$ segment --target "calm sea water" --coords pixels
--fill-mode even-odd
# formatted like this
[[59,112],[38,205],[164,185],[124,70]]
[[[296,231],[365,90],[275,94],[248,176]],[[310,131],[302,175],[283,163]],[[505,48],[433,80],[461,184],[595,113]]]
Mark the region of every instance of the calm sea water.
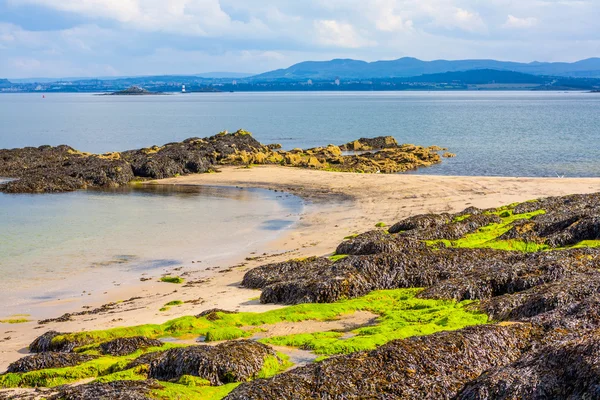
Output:
[[[392,135],[400,142],[447,147],[458,156],[434,167],[417,171],[422,174],[532,176],[600,176],[600,95],[587,93],[485,92],[405,92],[400,93],[248,93],[196,94],[148,97],[112,97],[86,94],[50,94],[43,98],[37,94],[0,94],[0,148],[68,144],[80,150],[99,153],[137,148],[215,134],[222,130],[249,129],[263,143],[281,143],[286,149],[344,143],[357,138]],[[139,279],[139,275],[197,260],[213,265],[234,254],[246,254],[278,235],[281,230],[296,220],[302,206],[297,198],[283,199],[262,191],[211,189],[155,189],[97,192],[87,191],[56,195],[0,195],[0,291],[3,295],[3,314],[46,299],[80,296],[83,286],[102,291],[114,282],[126,282]]]
[[301,200],[294,196],[262,190],[225,188],[203,188],[157,186],[153,187],[112,191],[81,191],[72,193],[45,195],[0,195],[0,291],[2,298],[0,317],[9,310],[28,311],[27,307],[48,299],[78,297],[83,290],[96,292],[106,290],[118,283],[138,282],[143,273],[155,275],[170,267],[190,266],[194,260],[194,269],[226,265],[221,263],[257,250],[296,222],[303,207]]
[[95,96],[88,94],[50,94],[44,99],[38,94],[0,95],[0,148],[29,146],[67,144],[84,151],[101,152],[130,149],[181,140],[194,136],[210,136],[222,130],[232,131],[241,128],[252,131],[257,139],[264,143],[279,142],[286,148],[319,146],[330,143],[340,144],[359,137],[385,135],[392,135],[401,142],[449,147],[458,157],[441,165],[418,172],[424,174],[534,176],[600,176],[600,94],[545,92],[411,92],[379,93],[231,93],[136,97]]

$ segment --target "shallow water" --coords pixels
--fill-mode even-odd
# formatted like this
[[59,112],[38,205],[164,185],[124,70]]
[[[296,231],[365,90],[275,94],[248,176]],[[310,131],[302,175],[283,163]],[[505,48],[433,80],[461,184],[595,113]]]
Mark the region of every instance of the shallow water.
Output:
[[208,188],[153,186],[152,187],[111,191],[81,191],[72,193],[45,195],[0,195],[0,292],[3,296],[3,306],[25,310],[27,305],[44,300],[80,296],[84,289],[99,291],[132,280],[137,281],[142,274],[158,274],[166,267],[188,266],[194,260],[196,270],[219,265],[226,260],[258,250],[296,222],[303,207],[301,200],[294,196],[262,190],[227,188]]
[[448,147],[458,158],[445,160],[442,165],[418,171],[423,174],[534,176],[600,176],[600,94],[549,92],[489,92],[482,92],[262,93],[210,93],[164,96],[121,97],[86,94],[50,94],[44,99],[38,94],[0,94],[0,148],[68,144],[83,151],[104,152],[158,145],[195,136],[209,136],[226,129],[230,131],[242,128],[252,131],[257,139],[265,143],[280,142],[286,149],[344,143],[357,138],[392,134],[399,142]]

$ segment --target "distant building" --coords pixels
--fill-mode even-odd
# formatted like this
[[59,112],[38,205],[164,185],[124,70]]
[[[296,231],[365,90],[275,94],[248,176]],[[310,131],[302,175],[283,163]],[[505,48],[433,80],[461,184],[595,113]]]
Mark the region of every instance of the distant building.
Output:
[[340,79],[338,78],[336,79],[335,79],[334,83],[336,86],[340,86]]
[[185,85],[182,85],[182,93],[185,93],[186,92],[186,88]]
[[232,83],[233,86],[236,86],[237,84],[237,80],[233,80]]
[[313,85],[313,83],[312,79],[309,79],[307,82],[308,85]]

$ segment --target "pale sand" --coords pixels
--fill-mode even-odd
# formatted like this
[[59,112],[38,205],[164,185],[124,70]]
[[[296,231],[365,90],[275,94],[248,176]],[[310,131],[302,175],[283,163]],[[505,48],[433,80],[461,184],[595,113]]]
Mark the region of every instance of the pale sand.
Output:
[[[262,305],[255,299],[260,292],[240,288],[239,283],[247,269],[263,264],[297,257],[330,254],[345,236],[371,229],[380,221],[391,225],[404,217],[426,212],[456,212],[470,206],[487,208],[540,197],[578,193],[600,192],[600,178],[578,179],[540,178],[463,177],[413,175],[374,175],[328,172],[270,166],[247,168],[224,167],[221,173],[196,175],[164,180],[159,184],[258,187],[294,193],[307,199],[309,203],[299,224],[269,245],[268,256],[246,262],[244,266],[236,268],[226,273],[214,273],[209,281],[189,288],[152,281],[110,292],[106,301],[142,296],[141,300],[123,304],[113,313],[75,317],[74,321],[48,324],[41,327],[34,323],[12,325],[0,324],[0,371],[4,370],[8,364],[25,354],[27,345],[37,336],[49,330],[66,332],[99,329],[148,323],[160,323],[179,316],[196,314],[211,307],[244,311],[263,311],[279,307],[272,305]],[[204,299],[202,304],[186,304],[163,313],[157,311],[167,302],[173,300],[195,300]],[[304,329],[310,331],[320,330],[321,326],[308,323]],[[188,281],[207,274],[192,272]],[[80,311],[81,303],[72,310]],[[86,304],[95,307],[101,304]],[[293,326],[295,332],[301,328]]]

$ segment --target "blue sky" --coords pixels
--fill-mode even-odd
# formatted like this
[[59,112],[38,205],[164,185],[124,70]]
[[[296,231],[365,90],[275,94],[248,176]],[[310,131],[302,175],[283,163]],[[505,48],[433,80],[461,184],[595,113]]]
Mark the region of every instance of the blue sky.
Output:
[[352,58],[370,61],[411,56],[427,60],[438,59],[490,58],[518,61],[571,61],[600,56],[600,0],[0,0],[0,78],[145,75],[150,74],[188,74],[215,71],[256,73],[287,66],[303,60],[326,60],[334,58]]

